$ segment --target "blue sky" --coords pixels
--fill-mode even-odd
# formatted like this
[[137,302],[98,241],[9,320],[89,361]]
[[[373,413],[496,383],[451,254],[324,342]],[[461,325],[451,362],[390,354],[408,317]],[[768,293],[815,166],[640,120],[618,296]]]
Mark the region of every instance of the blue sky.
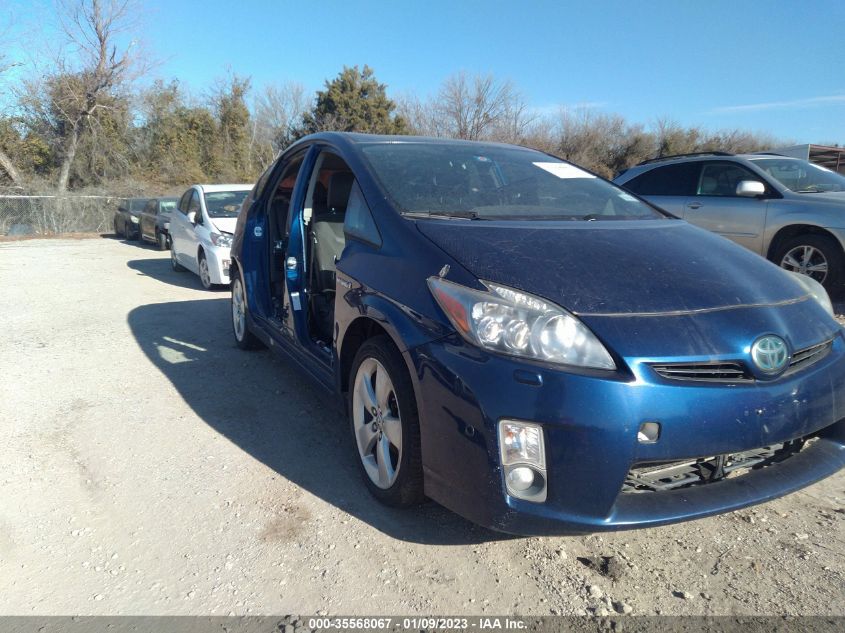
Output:
[[[346,65],[370,65],[391,94],[414,92],[424,97],[433,94],[444,79],[454,72],[487,73],[513,81],[531,105],[543,111],[586,105],[646,124],[661,116],[711,129],[738,128],[764,132],[800,142],[845,142],[845,66],[838,51],[845,28],[845,3],[841,0],[694,1],[668,0],[522,2],[493,0],[364,1],[210,0],[139,0],[146,14],[140,35],[159,63],[154,72],[161,79],[177,78],[198,97],[229,69],[252,78],[254,87],[293,79],[314,91]],[[9,0],[17,34],[34,21],[49,21],[50,0]]]

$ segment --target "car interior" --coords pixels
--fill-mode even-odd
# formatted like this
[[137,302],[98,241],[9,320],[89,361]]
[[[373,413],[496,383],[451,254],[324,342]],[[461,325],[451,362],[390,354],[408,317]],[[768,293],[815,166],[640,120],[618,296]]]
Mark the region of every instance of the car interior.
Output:
[[345,246],[344,221],[354,177],[350,169],[340,157],[325,151],[319,156],[309,184],[303,216],[306,247],[306,285],[308,300],[308,328],[312,339],[320,345],[330,346],[333,336],[336,265]]

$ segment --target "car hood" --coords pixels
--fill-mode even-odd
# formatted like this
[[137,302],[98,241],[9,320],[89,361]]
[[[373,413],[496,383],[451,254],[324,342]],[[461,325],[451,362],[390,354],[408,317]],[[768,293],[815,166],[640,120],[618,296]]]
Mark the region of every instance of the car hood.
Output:
[[822,201],[826,203],[832,203],[845,208],[845,192],[825,192],[821,193],[795,193],[803,202]]
[[711,311],[746,306],[785,304],[802,300],[807,295],[799,285],[781,270],[761,257],[718,236],[679,220],[570,222],[502,222],[443,220],[424,220],[417,223],[419,230],[478,278],[517,288],[548,299],[576,314],[597,316],[653,316]]
[[218,232],[232,234],[234,234],[238,217],[230,218],[226,218],[211,218],[212,223]]

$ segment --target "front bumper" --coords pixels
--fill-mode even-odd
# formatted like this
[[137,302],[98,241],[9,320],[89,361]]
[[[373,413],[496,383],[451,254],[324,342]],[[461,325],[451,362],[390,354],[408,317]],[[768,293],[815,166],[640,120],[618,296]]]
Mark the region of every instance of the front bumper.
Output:
[[230,248],[207,246],[204,249],[206,254],[212,283],[223,285],[230,284],[229,272],[231,261]]
[[[578,533],[655,526],[721,513],[776,498],[818,481],[845,466],[845,340],[837,333],[830,354],[805,370],[773,381],[741,385],[694,383],[677,384],[644,374],[615,376],[574,374],[484,352],[453,336],[408,351],[417,391],[427,495],[466,518],[493,529],[520,534]],[[797,454],[777,464],[736,477],[677,490],[635,493],[621,492],[628,472],[635,465],[734,453],[816,434],[821,437]],[[497,423],[504,418],[530,421],[543,425],[546,445],[548,489],[546,502],[535,503],[507,496],[498,455]],[[661,438],[654,444],[638,443],[637,431],[643,421],[660,421]]]

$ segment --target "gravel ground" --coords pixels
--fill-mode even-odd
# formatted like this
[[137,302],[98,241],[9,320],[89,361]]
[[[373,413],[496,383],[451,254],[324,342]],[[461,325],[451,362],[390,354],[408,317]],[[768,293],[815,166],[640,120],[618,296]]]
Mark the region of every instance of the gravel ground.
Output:
[[845,472],[783,499],[753,509],[676,526],[599,536],[555,538],[508,538],[474,526],[432,503],[412,511],[393,511],[376,504],[360,482],[345,422],[326,396],[288,364],[267,352],[245,353],[235,348],[230,335],[227,291],[204,292],[196,276],[171,272],[167,253],[113,239],[33,240],[0,243],[0,432],[3,438],[0,515],[0,614],[522,614],[630,612],[636,614],[845,614]]

